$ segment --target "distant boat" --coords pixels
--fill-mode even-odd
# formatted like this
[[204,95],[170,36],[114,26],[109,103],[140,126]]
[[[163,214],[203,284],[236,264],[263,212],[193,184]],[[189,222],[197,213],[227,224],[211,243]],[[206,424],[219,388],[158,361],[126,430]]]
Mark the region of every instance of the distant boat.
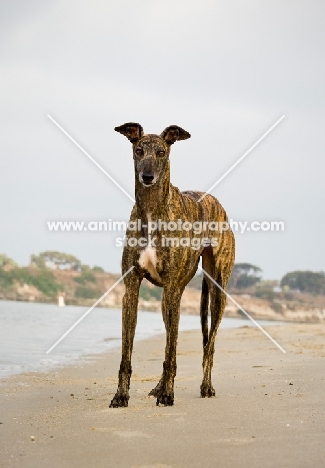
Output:
[[58,297],[58,306],[61,307],[65,307],[64,296],[60,295]]

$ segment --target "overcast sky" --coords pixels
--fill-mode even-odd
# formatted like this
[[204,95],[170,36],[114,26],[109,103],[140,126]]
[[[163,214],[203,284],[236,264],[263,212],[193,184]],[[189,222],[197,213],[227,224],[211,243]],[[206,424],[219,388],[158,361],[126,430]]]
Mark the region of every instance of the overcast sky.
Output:
[[181,189],[206,190],[274,123],[285,113],[285,119],[212,192],[224,206],[230,218],[243,221],[281,220],[285,222],[285,232],[237,234],[236,262],[251,262],[261,267],[265,278],[279,278],[288,271],[299,269],[324,270],[324,163],[325,4],[320,1],[230,1],[152,0],[124,1],[27,1],[0,2],[0,52],[1,56],[0,109],[1,176],[0,195],[0,250],[22,265],[28,264],[30,254],[48,250],[57,250],[74,254],[87,264],[103,266],[108,271],[119,272],[122,250],[114,246],[116,233],[50,233],[45,222],[52,220],[127,220],[132,206],[130,201],[46,116],[50,113],[129,193],[134,194],[133,162],[130,143],[113,129],[130,120],[141,123],[146,133],[160,133],[169,124],[177,124],[191,133],[192,138],[173,145],[171,155],[171,181]]

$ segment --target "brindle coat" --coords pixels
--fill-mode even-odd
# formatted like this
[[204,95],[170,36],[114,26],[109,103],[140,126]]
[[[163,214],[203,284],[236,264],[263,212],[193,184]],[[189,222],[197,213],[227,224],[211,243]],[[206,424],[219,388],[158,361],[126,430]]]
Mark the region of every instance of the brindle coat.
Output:
[[[191,231],[156,231],[151,234],[145,226],[140,233],[127,230],[127,238],[134,237],[155,238],[155,246],[141,247],[124,246],[122,268],[123,274],[134,265],[133,269],[124,279],[126,291],[123,298],[122,321],[122,356],[119,373],[119,381],[117,391],[109,407],[119,407],[128,406],[131,370],[131,356],[136,325],[139,290],[141,282],[144,277],[155,285],[163,287],[162,304],[162,312],[166,330],[166,344],[162,375],[158,384],[149,394],[157,397],[157,404],[174,405],[174,380],[176,373],[176,348],[177,344],[181,297],[185,287],[195,274],[201,255],[204,269],[225,289],[234,263],[235,244],[232,230],[222,232],[206,231],[198,235]],[[145,135],[141,126],[135,123],[128,123],[114,129],[127,137],[133,145],[133,154],[135,170],[135,191],[136,201],[131,214],[130,221],[142,220],[142,224],[147,225],[148,221],[166,220],[166,222],[179,220],[192,222],[199,221],[227,221],[227,214],[216,198],[208,194],[201,202],[197,202],[204,192],[181,192],[170,183],[169,155],[171,146],[175,141],[190,138],[190,134],[179,127],[173,125],[165,129],[161,135]],[[203,380],[201,386],[201,397],[211,397],[216,394],[211,381],[215,337],[224,312],[226,297],[207,277],[203,277],[200,310],[203,339]],[[217,237],[218,243],[216,247],[201,247],[197,250],[187,247],[162,247],[161,240],[164,235],[168,237],[188,238]],[[208,332],[208,309],[210,301],[211,326]]]

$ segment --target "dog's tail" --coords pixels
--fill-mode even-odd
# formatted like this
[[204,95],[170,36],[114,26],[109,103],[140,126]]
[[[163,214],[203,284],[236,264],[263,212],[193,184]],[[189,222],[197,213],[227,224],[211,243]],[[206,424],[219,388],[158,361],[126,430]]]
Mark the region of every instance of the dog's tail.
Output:
[[201,299],[200,308],[201,326],[203,338],[203,346],[204,348],[208,341],[208,315],[209,297],[209,293],[208,284],[203,274],[202,283],[202,288]]

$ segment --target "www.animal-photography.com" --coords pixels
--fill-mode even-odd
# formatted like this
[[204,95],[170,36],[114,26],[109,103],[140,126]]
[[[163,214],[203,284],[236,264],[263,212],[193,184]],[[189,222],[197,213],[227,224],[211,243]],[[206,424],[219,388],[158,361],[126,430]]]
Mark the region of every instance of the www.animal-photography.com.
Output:
[[55,0],[48,2],[19,0],[0,4],[2,74],[0,80],[2,161],[0,251],[0,467],[82,468],[91,466],[133,468],[224,467],[228,468],[324,467],[325,270],[323,249],[324,99],[324,5],[317,1],[177,1]]

